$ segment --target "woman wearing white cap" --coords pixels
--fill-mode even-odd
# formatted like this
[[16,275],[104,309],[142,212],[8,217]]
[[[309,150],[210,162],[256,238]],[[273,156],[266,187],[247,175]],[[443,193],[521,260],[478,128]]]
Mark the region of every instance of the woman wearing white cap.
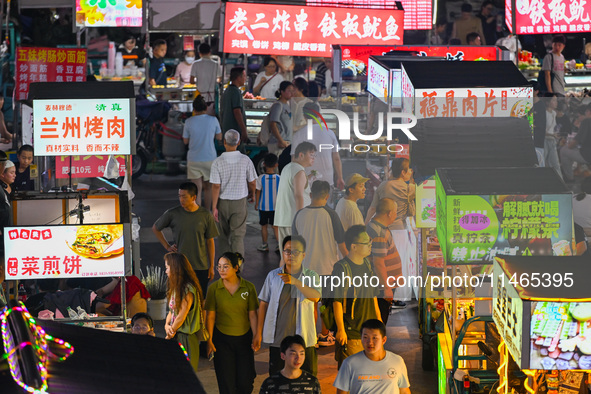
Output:
[[0,212],[0,254],[4,255],[4,241],[3,232],[5,227],[12,225],[12,217],[11,200],[10,195],[12,191],[10,186],[14,181],[16,177],[16,168],[13,162],[9,160],[0,161],[0,187]]

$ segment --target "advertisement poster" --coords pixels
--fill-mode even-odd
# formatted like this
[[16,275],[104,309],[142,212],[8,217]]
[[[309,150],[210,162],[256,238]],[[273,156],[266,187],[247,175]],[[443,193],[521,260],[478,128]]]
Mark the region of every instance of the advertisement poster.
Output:
[[[105,168],[109,157],[108,155],[94,156],[88,156],[61,156],[56,158],[56,178],[68,178],[71,171],[72,178],[104,177]],[[114,157],[119,164],[119,175],[124,177],[126,168],[125,157],[121,155],[118,155]]]
[[76,26],[81,27],[142,27],[142,0],[76,0]]
[[496,255],[531,256],[567,256],[572,255],[571,245],[572,241],[572,200],[569,194],[543,195],[452,195],[446,196],[437,180],[437,232],[447,264],[483,264],[492,263]]
[[29,84],[33,82],[82,82],[86,81],[87,69],[87,54],[86,49],[64,49],[37,47],[16,47],[16,54],[15,83],[15,100],[27,100],[29,89]]
[[33,106],[34,122],[34,143],[36,156],[68,156],[106,154],[131,155],[130,122],[135,120],[130,119],[130,99],[75,99],[71,100],[34,100]]
[[533,89],[529,87],[522,87],[518,88],[465,88],[443,89],[416,89],[415,94],[415,116],[419,119],[423,118],[444,117],[520,117],[525,116],[533,106]]
[[550,370],[554,369],[563,370],[575,369],[580,370],[591,370],[591,302],[549,302],[537,301],[532,303],[530,364],[528,369],[535,369]]
[[4,234],[6,269],[6,280],[54,278],[123,276],[125,267],[124,254],[123,224],[104,224],[102,225],[72,225],[50,226],[16,227],[6,227]]
[[418,228],[436,228],[436,183],[434,177],[431,177],[416,187],[416,224]]
[[369,61],[367,88],[367,90],[377,98],[383,102],[387,104],[387,100],[390,95],[389,89],[390,85],[390,71],[386,68],[376,62],[372,58]]
[[228,2],[226,7],[223,43],[223,53],[257,53],[272,55],[315,56],[313,57],[331,56],[331,44],[365,45],[399,45],[403,43],[403,32],[404,28],[403,11],[387,11],[373,9],[293,6],[276,4],[258,4],[254,10],[252,4]]
[[[516,25],[513,30],[510,22],[508,25],[512,33],[519,34],[547,34],[587,32],[591,31],[591,3],[586,1],[566,0],[517,0],[515,12]],[[505,1],[506,20],[512,21],[511,6],[511,1]]]

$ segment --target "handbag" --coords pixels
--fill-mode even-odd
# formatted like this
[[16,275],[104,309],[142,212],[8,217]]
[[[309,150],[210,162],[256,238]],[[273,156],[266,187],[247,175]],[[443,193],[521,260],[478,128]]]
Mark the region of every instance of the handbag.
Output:
[[[193,294],[195,302],[193,304],[183,323],[177,331],[189,335],[195,334],[199,341],[209,341],[210,335],[205,326],[205,312],[202,306],[202,302],[201,298],[198,294],[195,287],[191,286],[191,291]],[[199,312],[194,314],[194,308],[199,307]]]

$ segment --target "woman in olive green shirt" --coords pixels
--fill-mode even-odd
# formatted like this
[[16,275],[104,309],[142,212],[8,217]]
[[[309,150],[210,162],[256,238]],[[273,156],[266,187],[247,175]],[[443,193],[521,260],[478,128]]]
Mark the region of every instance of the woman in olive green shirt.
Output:
[[207,312],[206,321],[207,331],[213,334],[207,343],[207,353],[209,357],[214,352],[214,363],[220,394],[250,394],[253,389],[253,384],[256,374],[254,362],[253,339],[253,332],[257,332],[257,321],[258,299],[254,285],[239,276],[240,269],[239,262],[242,258],[241,254],[226,252],[218,259],[217,268],[221,278],[208,287],[205,308]]

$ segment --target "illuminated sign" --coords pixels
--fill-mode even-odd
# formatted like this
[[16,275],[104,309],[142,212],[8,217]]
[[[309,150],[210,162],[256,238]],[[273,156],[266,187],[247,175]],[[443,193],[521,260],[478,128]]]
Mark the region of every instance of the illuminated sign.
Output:
[[81,27],[142,27],[142,0],[76,0],[76,26]]
[[86,49],[62,49],[38,47],[17,47],[16,53],[15,86],[15,98],[18,100],[26,100],[29,92],[29,84],[33,82],[82,82],[86,81],[87,68],[87,54]]
[[389,70],[376,62],[372,59],[369,59],[368,70],[368,79],[367,90],[376,97],[382,101],[386,103],[389,96],[390,72]]
[[126,155],[131,153],[130,132],[130,99],[103,99],[51,100],[34,100],[33,104],[34,122],[33,121],[35,154],[39,156],[73,156],[82,155],[113,154]]
[[[104,175],[106,165],[110,155],[101,155],[99,156],[62,156],[56,159],[56,178],[69,178],[70,172],[72,178],[80,178],[103,177]],[[124,156],[114,156],[119,165],[119,176],[125,176],[126,165]]]
[[[432,0],[398,0],[401,2],[404,10],[404,30],[428,30],[432,29]],[[339,7],[370,8],[395,9],[397,0],[340,0],[337,4],[334,0],[307,0],[307,5],[321,5]]]
[[5,271],[7,280],[82,277],[107,277],[124,275],[124,249],[123,224],[112,224],[110,225],[71,225],[49,226],[15,227],[6,227],[4,231],[5,257]]
[[516,2],[515,18],[516,22],[516,26],[511,26],[512,17],[511,0],[506,0],[505,11],[507,25],[512,33],[519,34],[545,34],[568,33],[582,33],[591,31],[591,3],[583,1],[545,0],[530,1],[520,0]]
[[436,179],[437,233],[444,257],[448,264],[481,264],[492,263],[496,255],[531,256],[572,256],[571,244],[572,238],[572,198],[567,194],[517,195],[447,195],[437,174]]
[[511,278],[508,278],[499,264],[495,263],[493,269],[493,319],[501,336],[502,336],[508,349],[518,366],[522,366],[523,327],[523,312],[524,304],[514,287],[509,283]]
[[520,88],[464,88],[442,89],[417,89],[415,93],[415,115],[419,118],[448,117],[521,117],[526,115],[533,106],[533,90],[530,86]]
[[311,7],[291,6],[275,4],[257,4],[254,10],[252,4],[228,2],[226,4],[223,53],[262,53],[271,55],[318,56],[331,56],[331,44],[367,45],[378,44],[400,45],[403,41],[403,11],[391,10],[385,15],[383,10],[353,8]]

